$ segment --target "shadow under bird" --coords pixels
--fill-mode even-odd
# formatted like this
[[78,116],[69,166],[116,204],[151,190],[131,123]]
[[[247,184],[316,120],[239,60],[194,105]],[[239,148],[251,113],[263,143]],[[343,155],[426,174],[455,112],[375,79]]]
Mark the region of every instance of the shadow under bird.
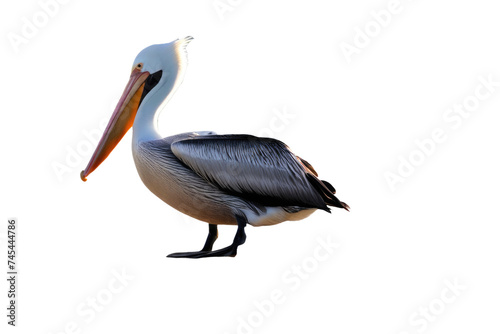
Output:
[[[304,219],[317,209],[331,212],[328,206],[349,209],[348,205],[338,200],[335,195],[335,189],[330,183],[320,180],[314,169],[308,162],[292,153],[286,145],[278,140],[247,135],[218,135],[210,131],[184,133],[164,138],[157,132],[157,121],[159,112],[182,82],[187,64],[186,47],[193,37],[188,37],[168,43],[149,46],[140,52],[134,62],[130,78],[99,143],[85,170],[80,173],[83,181],[103,162],[129,129],[133,126],[133,157],[140,177],[148,189],[165,202],[182,213],[209,224],[209,233],[202,251],[174,253],[168,257],[198,258],[220,256],[235,256],[239,245],[244,244],[246,237],[244,229],[247,224],[255,226],[272,225],[286,221]],[[238,225],[232,245],[221,249],[211,250],[218,235],[218,224]]]

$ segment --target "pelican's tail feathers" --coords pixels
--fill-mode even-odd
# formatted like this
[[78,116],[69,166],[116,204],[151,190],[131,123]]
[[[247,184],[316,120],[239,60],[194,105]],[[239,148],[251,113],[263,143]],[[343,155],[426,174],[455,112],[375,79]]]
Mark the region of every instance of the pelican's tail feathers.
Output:
[[[340,201],[335,195],[336,191],[334,187],[327,181],[323,181],[311,174],[307,173],[308,179],[313,186],[318,192],[320,194],[326,205],[345,209],[345,210],[349,211],[350,207],[345,203]],[[329,208],[326,208],[324,211],[331,212]]]

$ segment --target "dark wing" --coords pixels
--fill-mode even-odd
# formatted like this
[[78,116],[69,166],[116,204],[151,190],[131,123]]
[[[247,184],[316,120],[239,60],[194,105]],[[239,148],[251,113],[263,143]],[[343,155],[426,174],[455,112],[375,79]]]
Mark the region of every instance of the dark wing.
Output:
[[[315,172],[311,165],[294,155],[283,142],[274,139],[254,137],[249,135],[216,135],[212,136],[203,136],[176,141],[170,146],[176,157],[203,178],[224,190],[261,203],[270,206],[298,206],[318,208],[329,211],[326,204],[333,205],[341,205],[325,185],[315,176]],[[336,200],[335,204],[331,204],[324,198],[323,190],[327,191]]]

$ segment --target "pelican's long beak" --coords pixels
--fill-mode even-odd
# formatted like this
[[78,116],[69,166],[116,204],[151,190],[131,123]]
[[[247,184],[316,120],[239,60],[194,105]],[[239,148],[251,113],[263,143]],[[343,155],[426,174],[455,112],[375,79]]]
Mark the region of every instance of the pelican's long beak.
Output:
[[130,78],[109,122],[97,147],[85,170],[80,174],[82,180],[86,182],[86,177],[94,171],[107,157],[126,133],[132,126],[139,106],[144,88],[144,84],[150,73],[146,71],[142,72],[138,69],[134,69],[131,74]]

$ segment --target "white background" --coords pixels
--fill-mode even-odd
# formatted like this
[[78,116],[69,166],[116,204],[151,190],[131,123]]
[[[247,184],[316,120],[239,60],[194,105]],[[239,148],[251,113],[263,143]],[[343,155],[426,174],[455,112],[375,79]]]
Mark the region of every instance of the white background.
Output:
[[[6,326],[7,284],[3,278],[0,285],[2,333],[72,333],[435,333],[498,332],[500,305],[498,170],[500,86],[455,128],[443,119],[446,110],[474,95],[482,77],[500,81],[499,11],[492,1],[400,1],[399,10],[379,32],[371,12],[387,9],[390,1],[220,1],[231,8],[220,14],[212,1],[144,1],[132,2],[72,1],[61,5],[37,32],[16,48],[8,39],[13,33],[22,37],[23,17],[30,21],[43,10],[36,0],[2,3],[1,99],[1,262],[4,273],[6,220],[13,216],[19,219],[18,259],[19,267],[18,328]],[[97,131],[101,120],[107,121],[126,83],[136,54],[150,44],[167,42],[189,35],[195,38],[189,46],[189,67],[183,84],[163,113],[159,125],[164,136],[186,131],[211,130],[221,133],[267,134],[274,123],[273,136],[287,143],[293,151],[313,164],[321,177],[336,186],[338,198],[350,204],[352,211],[317,212],[306,220],[271,227],[247,228],[247,243],[239,248],[238,257],[194,260],[165,258],[170,252],[198,250],[204,243],[208,225],[183,216],[152,195],[138,178],[131,154],[131,132],[127,135],[104,163],[83,183],[78,179],[92,152],[70,157],[71,152],[86,146],[84,131]],[[384,174],[397,172],[401,157],[408,159],[418,148],[414,141],[428,139],[436,128],[442,129],[447,137],[392,191]],[[353,45],[358,29],[373,28],[371,40],[347,61],[341,50],[342,42]],[[336,241],[341,245],[321,262],[313,258],[319,239]],[[227,246],[233,238],[235,227],[222,227],[217,247]],[[112,274],[123,270],[132,278],[114,294],[107,286],[121,287]],[[106,305],[90,320],[88,298],[100,298]],[[285,122],[275,123],[276,112],[285,110],[293,115]],[[279,304],[266,304],[275,289],[283,294]],[[457,282],[462,288],[455,297],[445,282]],[[301,278],[290,271],[294,265],[310,272]],[[68,167],[61,176],[53,168],[59,164]],[[255,303],[267,305],[267,311],[260,311]],[[419,315],[427,309],[430,317]]]

